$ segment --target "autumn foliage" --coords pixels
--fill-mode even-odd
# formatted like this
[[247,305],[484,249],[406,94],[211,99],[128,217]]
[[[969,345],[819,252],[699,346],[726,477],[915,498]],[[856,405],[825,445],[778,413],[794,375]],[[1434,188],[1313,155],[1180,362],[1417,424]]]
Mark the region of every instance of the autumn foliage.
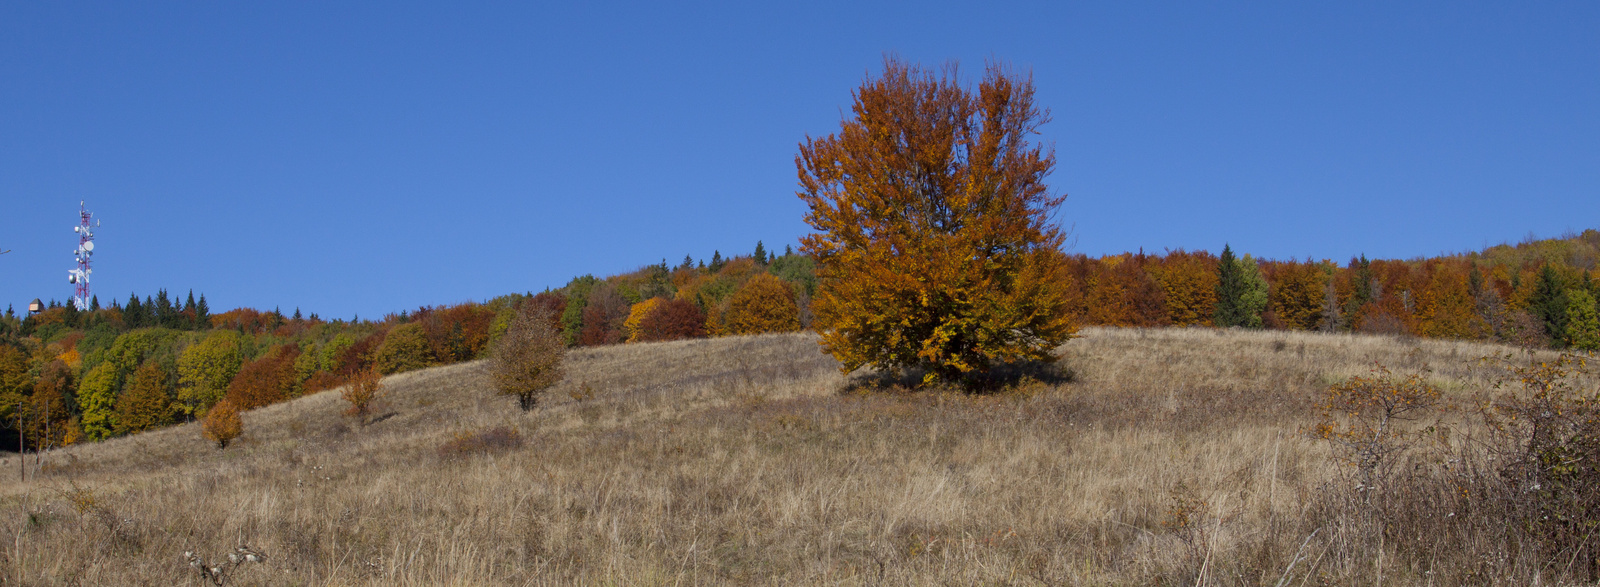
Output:
[[239,410],[247,410],[272,404],[294,396],[297,383],[293,364],[300,351],[294,345],[281,345],[261,358],[245,364],[228,386],[224,400]]
[[1054,154],[1027,140],[1049,116],[1034,105],[1032,80],[992,65],[975,91],[959,85],[953,65],[937,73],[888,59],[882,75],[868,81],[856,92],[852,112],[836,134],[803,141],[796,162],[809,224],[818,232],[802,239],[802,250],[817,261],[820,284],[813,305],[823,345],[849,371],[868,365],[894,369],[920,367],[926,370],[925,380],[961,380],[996,363],[1045,358],[1074,332],[1066,313],[1067,285],[1063,280],[1062,235],[1049,216],[1064,199],[1051,194],[1042,180],[1054,169]]
[[553,327],[546,307],[532,303],[523,304],[516,319],[494,348],[489,361],[490,378],[500,394],[516,396],[522,410],[533,410],[544,391],[562,380],[565,345],[559,333]]
[[242,420],[238,410],[231,402],[224,400],[213,406],[208,412],[202,424],[202,434],[204,438],[216,443],[219,449],[226,448],[227,444],[239,436],[242,432]]
[[705,316],[695,304],[686,300],[676,299],[659,303],[641,318],[634,335],[639,342],[664,341],[705,337],[707,333],[705,327]]
[[798,310],[793,289],[790,285],[771,275],[763,273],[752,278],[730,298],[724,326],[728,334],[738,335],[796,331],[800,329]]

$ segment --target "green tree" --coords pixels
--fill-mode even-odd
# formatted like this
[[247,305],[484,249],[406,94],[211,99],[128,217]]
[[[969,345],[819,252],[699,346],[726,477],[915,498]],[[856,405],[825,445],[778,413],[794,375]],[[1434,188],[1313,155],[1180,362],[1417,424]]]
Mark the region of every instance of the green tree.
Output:
[[77,398],[80,415],[80,422],[85,435],[90,440],[97,441],[109,438],[117,432],[117,409],[118,391],[122,385],[122,373],[113,363],[103,362],[92,369],[85,375],[79,387]]
[[244,361],[240,334],[233,330],[215,330],[199,343],[190,346],[179,356],[178,363],[179,380],[178,395],[179,409],[191,416],[199,416],[223,398],[230,382],[240,369]]
[[1542,265],[1535,284],[1533,293],[1528,299],[1526,310],[1541,322],[1548,338],[1558,344],[1566,340],[1566,321],[1568,300],[1567,296],[1568,284],[1550,263]]
[[1581,289],[1573,289],[1566,292],[1566,304],[1565,330],[1568,345],[1573,348],[1588,351],[1600,350],[1600,317],[1597,313],[1596,300],[1588,291]]
[[1247,328],[1258,329],[1263,328],[1262,312],[1267,308],[1269,301],[1269,287],[1260,269],[1259,263],[1248,254],[1235,260],[1242,284],[1242,290],[1238,300],[1242,321],[1240,325]]
[[1216,303],[1213,316],[1214,325],[1222,328],[1245,325],[1246,319],[1241,304],[1245,289],[1245,283],[1235,255],[1226,243],[1218,263],[1218,281],[1216,287]]
[[374,359],[375,368],[381,373],[385,375],[428,367],[433,364],[433,353],[422,324],[408,323],[391,329],[376,352]]

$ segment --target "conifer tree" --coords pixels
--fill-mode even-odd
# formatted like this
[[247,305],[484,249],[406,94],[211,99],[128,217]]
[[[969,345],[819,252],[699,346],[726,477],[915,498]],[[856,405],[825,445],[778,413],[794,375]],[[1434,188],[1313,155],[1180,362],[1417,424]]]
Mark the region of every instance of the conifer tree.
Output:
[[1214,325],[1221,328],[1244,325],[1244,317],[1240,304],[1244,289],[1244,285],[1235,256],[1230,245],[1226,244],[1218,262],[1218,280],[1216,288],[1216,302],[1213,320]]
[[198,328],[203,329],[210,328],[210,318],[209,309],[204,295],[202,294],[197,301],[196,308],[195,317]]
[[1549,339],[1558,343],[1566,340],[1567,296],[1567,288],[1554,268],[1547,262],[1541,269],[1534,287],[1534,292],[1528,299],[1526,310],[1541,322]]
[[767,253],[762,241],[758,240],[753,256],[757,264],[768,264]]
[[720,255],[720,251],[714,251],[713,257],[708,268],[714,273],[719,272],[726,263]]
[[95,296],[91,296],[90,309],[92,311],[99,311],[100,307],[96,294]]
[[143,312],[142,305],[138,297],[134,294],[130,294],[130,298],[123,311],[124,324],[130,329],[139,328],[143,326]]

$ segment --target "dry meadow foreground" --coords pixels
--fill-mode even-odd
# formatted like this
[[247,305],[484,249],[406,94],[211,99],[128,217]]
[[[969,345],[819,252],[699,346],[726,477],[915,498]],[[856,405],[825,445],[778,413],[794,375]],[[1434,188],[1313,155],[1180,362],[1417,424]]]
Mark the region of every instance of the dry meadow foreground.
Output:
[[17,483],[15,456],[0,465],[0,585],[206,585],[184,557],[187,551],[219,566],[241,545],[267,558],[232,570],[229,585],[662,585],[727,584],[1244,585],[1529,583],[1567,575],[1524,557],[1477,522],[1392,518],[1377,532],[1353,502],[1327,444],[1305,437],[1326,388],[1381,362],[1402,373],[1428,365],[1446,395],[1462,395],[1488,384],[1471,359],[1509,349],[1472,343],[1304,333],[1091,329],[1062,348],[1068,381],[1025,381],[995,393],[907,392],[883,383],[842,377],[808,333],[579,349],[568,355],[568,378],[532,413],[489,391],[482,361],[390,376],[385,409],[365,428],[343,416],[338,392],[326,392],[244,414],[245,435],[223,452],[202,440],[195,424],[50,453],[41,476]]

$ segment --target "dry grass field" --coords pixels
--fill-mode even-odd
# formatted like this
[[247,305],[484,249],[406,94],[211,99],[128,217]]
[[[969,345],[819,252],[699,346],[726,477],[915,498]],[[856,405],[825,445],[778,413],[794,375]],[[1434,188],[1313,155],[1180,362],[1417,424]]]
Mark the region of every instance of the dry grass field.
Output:
[[568,355],[568,378],[531,413],[489,390],[482,361],[392,376],[378,420],[364,427],[344,417],[338,392],[326,392],[244,414],[245,435],[224,451],[202,440],[195,424],[49,453],[39,476],[18,483],[15,456],[0,465],[0,585],[207,585],[185,558],[186,551],[219,565],[234,548],[246,545],[267,559],[233,569],[228,585],[814,585],[1274,585],[1555,583],[1565,575],[1477,535],[1483,528],[1397,520],[1384,532],[1365,532],[1327,444],[1305,436],[1327,387],[1382,362],[1401,373],[1431,365],[1429,378],[1453,397],[1484,389],[1489,381],[1471,359],[1510,350],[1472,343],[1303,333],[1090,329],[1061,349],[1064,378],[1024,380],[990,394],[909,390],[869,377],[844,378],[807,333],[578,349]]

